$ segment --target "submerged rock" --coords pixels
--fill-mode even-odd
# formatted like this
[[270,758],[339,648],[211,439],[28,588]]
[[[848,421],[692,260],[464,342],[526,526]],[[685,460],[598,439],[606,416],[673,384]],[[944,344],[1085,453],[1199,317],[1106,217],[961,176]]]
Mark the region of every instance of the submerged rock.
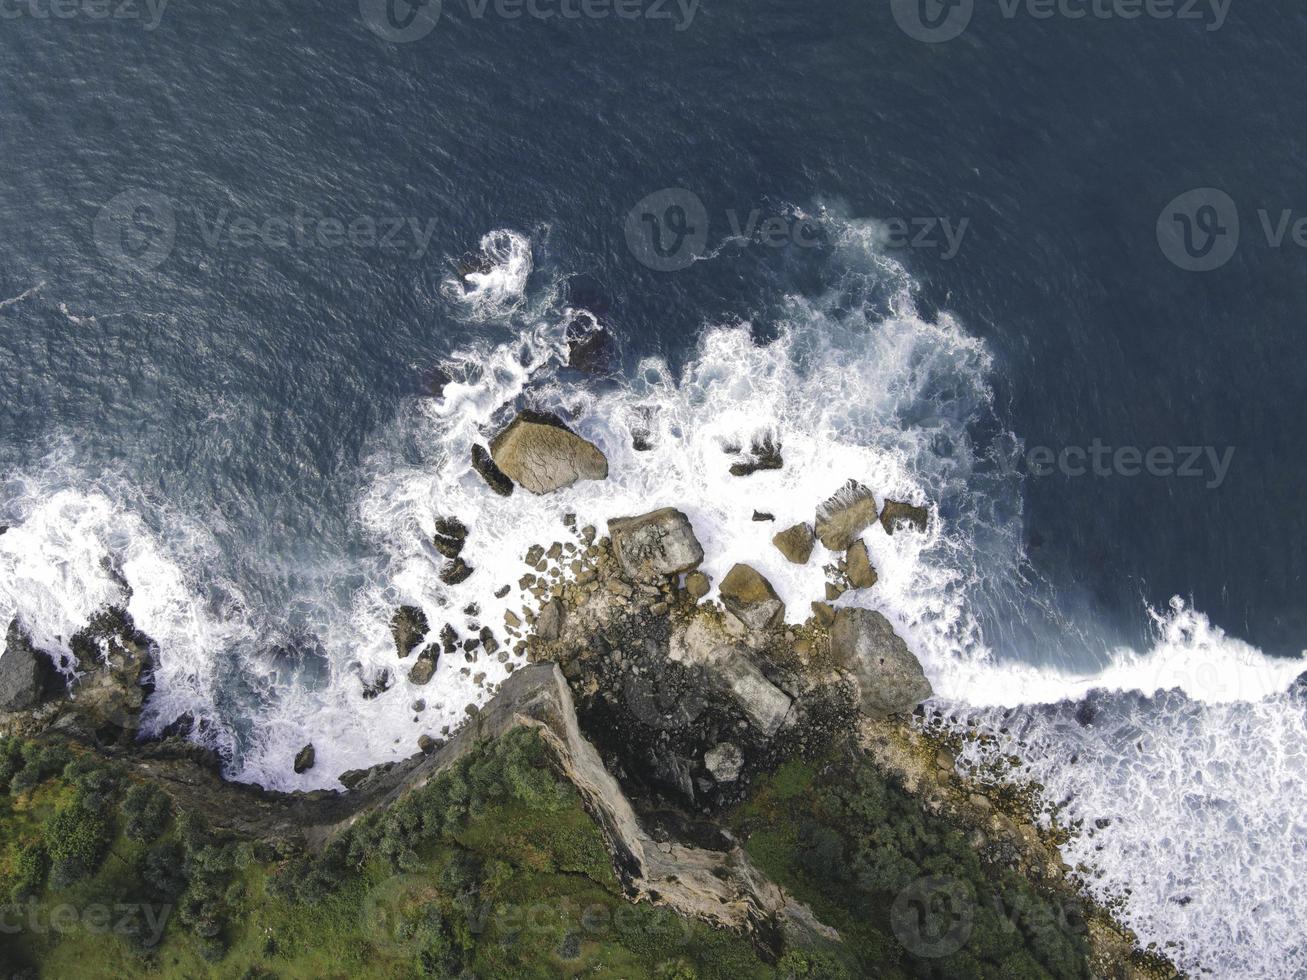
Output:
[[929,514],[927,508],[896,501],[886,500],[880,516],[880,521],[886,533],[893,534],[896,528],[906,524],[921,532],[925,532],[928,526]]
[[806,564],[810,557],[815,543],[815,536],[813,526],[805,522],[793,526],[773,536],[773,543],[789,561],[795,564]]
[[774,628],[784,623],[785,607],[766,578],[746,564],[735,564],[723,580],[719,588],[719,593],[726,608],[750,628],[757,630]]
[[509,496],[513,493],[514,487],[513,481],[501,471],[493,459],[489,450],[479,444],[474,444],[471,451],[471,460],[473,468],[494,492],[505,497]]
[[866,487],[854,480],[850,480],[818,508],[815,529],[816,535],[827,549],[838,552],[847,550],[854,542],[877,518],[877,509],[872,492]]
[[766,436],[761,440],[754,442],[751,448],[752,460],[733,464],[729,471],[732,476],[741,477],[749,476],[756,472],[766,470],[777,470],[783,468],[783,458],[781,454],[781,446],[773,441],[772,436]]
[[419,607],[408,605],[398,607],[392,618],[390,627],[400,659],[405,658],[418,646],[429,631],[429,624],[423,611]]
[[383,669],[370,681],[364,682],[362,695],[365,700],[374,699],[390,688],[392,681],[390,669]]
[[869,716],[878,718],[909,712],[933,693],[920,664],[887,620],[878,612],[856,608],[838,609],[831,631],[831,653],[837,663],[852,674],[859,688],[862,708]]
[[878,574],[871,562],[865,542],[858,540],[846,552],[846,575],[852,587],[860,589],[871,588],[878,581]]
[[313,768],[315,761],[315,749],[312,743],[309,743],[300,750],[295,757],[293,765],[293,771],[297,774],[301,774]]
[[654,581],[659,578],[693,570],[702,562],[704,553],[685,514],[674,508],[664,508],[637,517],[612,519],[608,523],[613,550],[627,576],[636,581]]
[[36,649],[16,618],[9,625],[4,653],[0,658],[0,712],[24,711],[35,708],[62,687],[60,676],[49,657]]
[[606,457],[598,447],[577,435],[555,416],[531,411],[523,411],[491,442],[490,451],[493,461],[502,473],[531,492],[540,496],[569,486],[580,480],[602,480],[607,478],[608,464]]

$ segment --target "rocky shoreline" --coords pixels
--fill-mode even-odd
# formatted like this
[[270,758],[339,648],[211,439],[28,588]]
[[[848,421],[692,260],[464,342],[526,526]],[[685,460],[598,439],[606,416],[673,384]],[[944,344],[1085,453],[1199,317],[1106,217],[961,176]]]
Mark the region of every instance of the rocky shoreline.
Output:
[[[122,610],[107,609],[75,637],[72,687],[13,622],[0,661],[0,734],[42,741],[67,740],[122,764],[161,787],[180,807],[205,811],[217,829],[271,842],[280,853],[318,852],[356,823],[408,797],[489,740],[523,726],[537,733],[599,827],[626,896],[747,936],[774,961],[787,947],[839,947],[842,934],[761,870],[723,818],[752,799],[758,786],[790,760],[818,760],[842,749],[859,751],[928,813],[963,833],[982,865],[1018,875],[1044,896],[1080,910],[1094,977],[1174,977],[1163,957],[1138,950],[1131,934],[1086,898],[1056,850],[1058,828],[1042,830],[1028,801],[956,770],[956,734],[925,719],[931,688],[920,664],[881,613],[844,602],[846,592],[873,588],[878,577],[861,536],[877,523],[889,534],[922,533],[933,519],[927,507],[877,498],[853,478],[826,500],[814,502],[813,520],[777,531],[772,544],[789,563],[808,564],[824,548],[826,590],[796,617],[757,568],[738,563],[715,584],[700,569],[705,553],[686,514],[672,506],[608,522],[605,534],[567,513],[555,540],[523,544],[522,609],[464,636],[452,623],[433,623],[417,605],[397,608],[390,624],[396,656],[391,670],[366,682],[363,697],[382,697],[402,672],[414,686],[428,684],[443,658],[496,659],[509,676],[459,730],[424,734],[409,759],[339,776],[348,792],[277,793],[222,781],[218,759],[186,742],[190,721],[182,718],[158,741],[139,740],[140,712],[149,693],[154,647]],[[605,454],[553,416],[523,411],[485,447],[474,447],[471,464],[493,493],[549,493],[608,475]],[[451,514],[439,521],[431,544],[444,563],[441,579],[454,585],[477,573],[461,556],[470,529]],[[782,466],[781,446],[766,440],[734,476]],[[286,765],[301,773],[316,765],[309,743]]]

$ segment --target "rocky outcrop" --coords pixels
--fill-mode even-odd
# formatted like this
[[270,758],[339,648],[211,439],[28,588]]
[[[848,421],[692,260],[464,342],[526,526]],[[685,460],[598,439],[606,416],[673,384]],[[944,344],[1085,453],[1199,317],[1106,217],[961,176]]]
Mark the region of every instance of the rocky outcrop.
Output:
[[35,648],[15,617],[8,629],[4,651],[0,659],[0,713],[23,711],[35,708],[61,688],[61,679],[50,658]]
[[435,523],[435,532],[433,536],[433,545],[440,554],[449,559],[455,559],[459,557],[462,551],[469,533],[468,528],[460,521],[455,518],[439,518]]
[[636,581],[649,581],[693,570],[702,562],[704,553],[687,516],[676,508],[664,508],[637,517],[614,519],[608,522],[612,547],[627,576]]
[[831,653],[836,662],[854,678],[859,689],[862,709],[869,717],[878,718],[910,712],[933,693],[920,664],[884,616],[874,610],[843,608],[837,611],[830,635]]
[[556,417],[544,413],[523,411],[491,443],[490,452],[495,465],[513,481],[535,494],[545,494],[570,486],[580,480],[605,480],[608,472],[607,459],[599,448],[574,433]]
[[924,532],[928,529],[929,513],[927,508],[896,501],[886,500],[880,516],[880,521],[886,533],[893,534],[896,529],[905,525],[911,527],[920,532]]
[[801,565],[806,564],[811,556],[815,543],[815,534],[812,525],[805,522],[793,526],[773,536],[773,543],[790,562]]
[[784,624],[785,607],[766,578],[747,564],[735,564],[719,585],[719,592],[723,605],[747,626],[755,630],[772,629]]
[[838,552],[846,551],[853,543],[877,518],[877,508],[872,492],[856,480],[851,480],[818,508],[815,526],[816,535],[827,549]]
[[878,580],[878,574],[871,562],[865,542],[858,540],[847,550],[845,571],[849,584],[856,589],[864,589],[873,587]]
[[417,606],[405,605],[398,608],[392,617],[390,628],[400,659],[406,658],[422,641],[429,631],[429,624],[423,611]]
[[474,444],[471,450],[471,462],[473,468],[496,494],[506,497],[511,496],[515,487],[511,479],[500,470],[491,456],[490,451],[480,444]]
[[425,685],[430,681],[438,666],[440,651],[436,644],[430,644],[421,651],[408,675],[408,680],[414,685]]
[[299,774],[306,772],[314,767],[316,758],[315,748],[312,743],[308,743],[296,755],[293,764],[293,769],[294,773]]
[[707,682],[706,687],[728,697],[757,731],[769,739],[777,733],[791,712],[793,699],[768,679],[758,665],[746,642],[748,635],[737,622],[704,612],[678,624],[670,637],[668,658],[671,662],[697,667]]
[[751,459],[731,465],[729,471],[732,476],[739,477],[749,476],[758,471],[782,469],[784,464],[780,445],[770,436],[766,436],[752,444],[750,455]]

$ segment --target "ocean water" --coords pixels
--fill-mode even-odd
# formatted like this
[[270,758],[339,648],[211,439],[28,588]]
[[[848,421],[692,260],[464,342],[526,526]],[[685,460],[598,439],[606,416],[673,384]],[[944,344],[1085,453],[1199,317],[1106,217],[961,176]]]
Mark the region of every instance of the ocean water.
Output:
[[[1264,230],[1299,215],[1304,16],[1293,6],[1207,8],[1207,19],[1041,18],[981,2],[960,37],[929,45],[902,29],[891,2],[705,3],[635,19],[502,17],[497,8],[447,2],[411,22],[378,20],[380,5],[272,3],[249,9],[224,0],[52,17],[25,5],[0,30],[0,518],[0,620],[16,617],[55,655],[97,607],[121,601],[161,648],[150,728],[190,712],[237,778],[288,790],[338,786],[339,772],[410,754],[419,734],[454,724],[505,675],[498,659],[445,658],[433,682],[363,699],[363,684],[397,663],[386,623],[399,602],[421,604],[434,626],[501,623],[528,544],[560,538],[564,512],[588,523],[671,504],[691,515],[714,577],[744,559],[770,577],[796,620],[821,592],[821,569],[783,564],[754,508],[794,522],[851,476],[886,496],[930,503],[938,515],[927,535],[866,535],[881,582],[844,600],[882,609],[922,659],[942,707],[1016,746],[1064,812],[1091,827],[1065,853],[1147,942],[1172,942],[1181,965],[1216,976],[1287,977],[1307,974],[1304,828],[1303,569],[1303,249]],[[609,455],[611,478],[548,497],[494,497],[467,466],[468,450],[524,405],[559,411]],[[1213,272],[1182,271],[1159,243],[1158,223],[1178,194],[1209,186],[1230,194],[1242,223],[1238,250]],[[1034,474],[1023,460],[1096,445],[1202,452],[1195,476]],[[468,524],[469,581],[446,588],[428,540],[437,517]],[[784,470],[731,478],[734,451],[767,434],[783,444]],[[600,330],[612,341],[598,372],[568,363],[572,342]],[[319,763],[302,776],[289,771],[294,750],[313,740]]]

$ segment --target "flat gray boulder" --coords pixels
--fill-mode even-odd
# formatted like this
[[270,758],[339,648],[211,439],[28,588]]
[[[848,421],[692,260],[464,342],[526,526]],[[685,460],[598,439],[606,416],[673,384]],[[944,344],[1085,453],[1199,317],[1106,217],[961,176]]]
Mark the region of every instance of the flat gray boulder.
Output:
[[674,508],[664,508],[636,517],[612,519],[608,523],[612,547],[627,577],[637,581],[651,581],[695,569],[703,561],[704,553],[686,514]]
[[517,484],[538,495],[546,494],[569,486],[581,480],[604,480],[608,473],[608,462],[602,451],[596,446],[572,432],[560,419],[544,413],[523,411],[491,442],[490,455],[498,469]]
[[931,696],[933,691],[919,663],[885,617],[874,611],[855,608],[838,609],[831,631],[831,651],[835,661],[855,678],[860,692],[862,709],[869,716],[879,718],[911,712],[918,704]]

